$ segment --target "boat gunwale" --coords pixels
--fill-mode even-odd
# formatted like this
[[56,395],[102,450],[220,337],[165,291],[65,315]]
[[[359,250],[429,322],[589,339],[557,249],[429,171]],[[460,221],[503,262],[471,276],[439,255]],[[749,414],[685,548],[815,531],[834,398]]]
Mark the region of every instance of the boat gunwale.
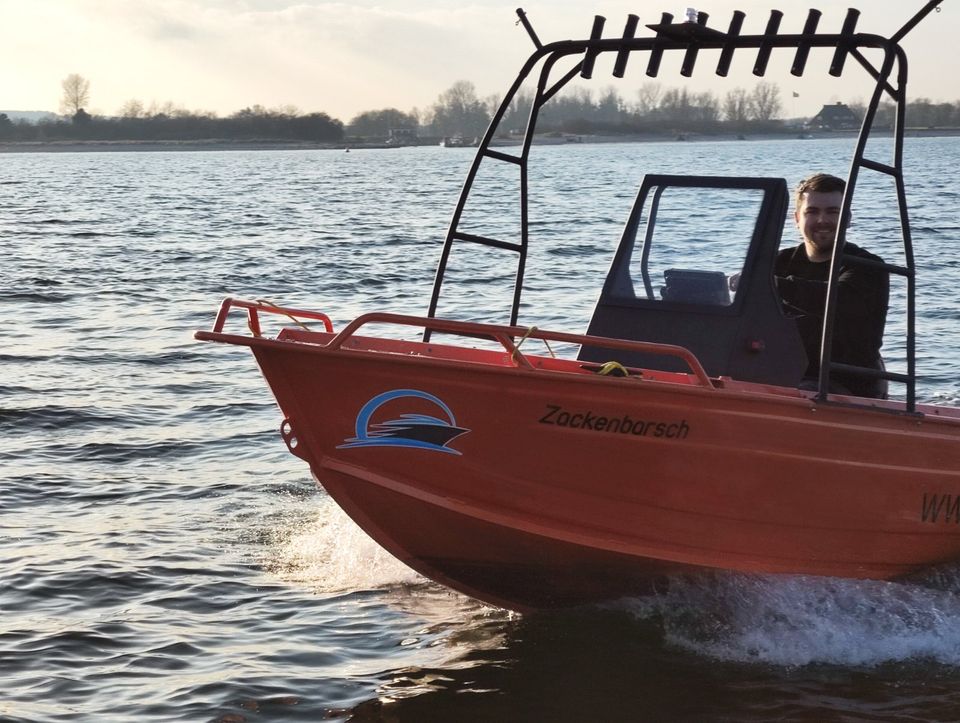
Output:
[[[340,346],[332,348],[328,345],[338,334],[329,332],[306,331],[284,328],[281,332],[319,337],[317,341],[304,339],[255,336],[203,330],[195,332],[195,339],[248,347],[291,351],[319,355],[341,355],[373,360],[389,358],[391,362],[406,365],[430,364],[439,368],[461,369],[465,366],[478,373],[520,375],[561,375],[564,379],[594,385],[615,383],[649,391],[655,388],[682,394],[707,395],[718,400],[732,397],[805,408],[813,412],[819,409],[840,409],[862,412],[876,412],[888,416],[908,417],[918,423],[935,420],[947,424],[960,426],[960,408],[918,404],[914,412],[907,411],[905,402],[898,400],[883,400],[833,395],[827,400],[819,399],[814,391],[734,380],[726,377],[712,378],[712,387],[708,389],[692,381],[677,381],[656,377],[665,375],[690,378],[690,374],[641,369],[647,376],[621,377],[591,373],[578,360],[525,354],[527,358],[535,362],[528,367],[509,363],[494,363],[495,358],[509,358],[509,352],[373,336],[352,336]],[[445,358],[429,351],[444,348],[466,350],[491,359],[466,360]],[[397,351],[356,347],[364,341],[397,345]],[[567,370],[538,366],[536,362],[557,362],[568,362],[572,368]]]

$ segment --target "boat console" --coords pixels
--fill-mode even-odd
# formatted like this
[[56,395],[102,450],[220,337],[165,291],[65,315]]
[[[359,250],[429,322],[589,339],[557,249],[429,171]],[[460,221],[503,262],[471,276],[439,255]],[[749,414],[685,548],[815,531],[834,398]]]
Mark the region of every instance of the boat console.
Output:
[[[589,335],[675,344],[693,351],[711,376],[729,376],[737,379],[793,387],[798,385],[808,364],[795,322],[784,315],[773,281],[773,268],[789,203],[786,181],[779,178],[759,178],[649,175],[643,181],[587,331]],[[617,357],[625,365],[681,372],[675,360],[636,353]],[[578,357],[587,362],[609,361],[610,349],[584,346]]]

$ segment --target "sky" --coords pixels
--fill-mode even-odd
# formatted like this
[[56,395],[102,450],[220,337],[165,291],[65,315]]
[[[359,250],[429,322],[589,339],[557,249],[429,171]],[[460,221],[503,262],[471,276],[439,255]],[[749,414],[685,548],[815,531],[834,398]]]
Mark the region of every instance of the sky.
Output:
[[[90,112],[113,116],[131,99],[226,115],[256,104],[270,108],[295,107],[301,112],[322,111],[345,122],[361,111],[392,107],[405,111],[430,108],[440,94],[458,80],[472,81],[481,97],[503,94],[533,47],[514,11],[521,3],[542,42],[588,37],[594,13],[607,17],[606,37],[620,35],[628,13],[640,14],[640,25],[657,22],[662,10],[681,17],[687,5],[647,0],[613,1],[560,0],[529,2],[410,0],[354,0],[348,3],[313,0],[0,0],[0,109],[58,111],[62,94],[61,82],[68,74],[77,73],[90,81]],[[943,0],[940,12],[932,14],[902,42],[910,60],[909,97],[954,102],[960,100],[956,50],[960,29],[960,0]],[[775,51],[767,78],[781,87],[786,115],[813,115],[823,103],[864,100],[871,89],[857,63],[849,61],[843,79],[827,77],[828,56],[812,54],[805,77],[796,80],[787,73],[793,55]],[[772,8],[784,11],[781,33],[799,32],[813,3],[797,0],[702,0],[696,9],[710,13],[709,26],[725,30],[735,9],[746,12],[743,33],[762,33]],[[752,88],[758,79],[751,75],[753,53],[735,56],[730,80],[715,76],[715,56],[703,54],[694,78],[685,81],[678,73],[680,61],[666,58],[658,82],[665,87],[687,86],[694,92],[712,91],[721,96],[734,87]],[[925,4],[925,0],[861,0],[859,31],[890,35]],[[594,88],[614,87],[628,101],[646,79],[638,62],[630,79],[621,82],[610,75],[612,60],[598,63]],[[819,1],[821,32],[839,32],[848,3]]]

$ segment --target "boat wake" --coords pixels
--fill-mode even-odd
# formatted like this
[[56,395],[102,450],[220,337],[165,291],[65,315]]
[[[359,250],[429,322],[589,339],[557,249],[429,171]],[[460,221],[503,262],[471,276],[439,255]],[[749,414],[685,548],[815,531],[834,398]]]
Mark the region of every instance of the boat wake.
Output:
[[[662,631],[666,644],[709,658],[730,663],[756,663],[792,667],[822,664],[861,668],[916,660],[960,667],[960,567],[944,567],[907,583],[800,576],[772,576],[723,573],[673,577],[657,595],[623,600],[600,607],[625,611],[643,621],[654,622]],[[330,499],[324,495],[315,516],[296,522],[277,536],[270,568],[286,582],[308,585],[321,594],[416,586],[431,589],[433,585],[378,546]],[[466,599],[446,592],[444,597],[456,597],[464,606]]]
[[424,579],[384,550],[361,530],[329,497],[322,496],[318,511],[311,519],[301,520],[279,534],[271,567],[284,581],[309,584],[320,592],[334,592],[379,589],[390,586],[425,583]]
[[672,579],[665,592],[649,598],[624,600],[614,604],[640,618],[660,621],[667,643],[695,653],[726,662],[761,663],[792,667],[819,664],[871,667],[890,663],[925,661],[960,667],[960,569],[943,569],[917,582],[905,583],[796,576],[710,575]]

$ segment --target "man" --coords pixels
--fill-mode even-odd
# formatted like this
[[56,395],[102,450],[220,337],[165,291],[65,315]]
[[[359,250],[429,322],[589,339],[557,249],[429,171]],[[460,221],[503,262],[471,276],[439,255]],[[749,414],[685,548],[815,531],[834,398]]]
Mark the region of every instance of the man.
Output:
[[[802,181],[797,188],[794,218],[803,240],[799,247],[780,250],[775,263],[775,279],[786,313],[795,316],[809,362],[804,387],[818,379],[822,330],[832,251],[840,219],[845,181],[834,176],[818,173]],[[849,257],[859,257],[881,262],[880,258],[848,242],[844,245],[838,280],[837,305],[833,327],[832,361],[862,367],[883,368],[880,356],[889,298],[889,279],[886,271],[849,262]],[[884,381],[852,374],[831,373],[832,391],[870,397],[884,397]]]

